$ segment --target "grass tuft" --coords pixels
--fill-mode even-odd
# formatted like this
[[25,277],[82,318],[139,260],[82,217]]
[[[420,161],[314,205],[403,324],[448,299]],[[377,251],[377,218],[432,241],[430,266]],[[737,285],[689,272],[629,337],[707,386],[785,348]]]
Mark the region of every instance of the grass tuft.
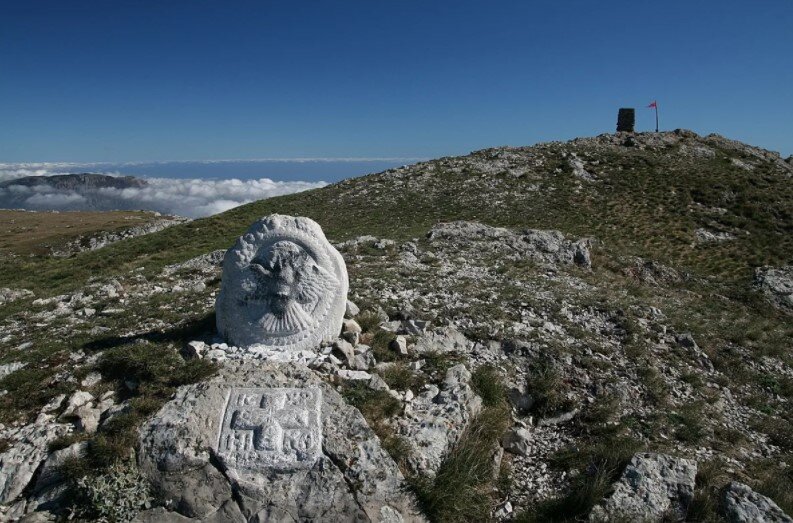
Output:
[[493,458],[495,450],[510,421],[510,414],[505,401],[495,406],[485,406],[479,416],[474,419],[456,446],[445,459],[433,479],[421,477],[412,480],[422,508],[431,521],[444,522],[471,521],[485,521],[489,519],[493,503],[491,495],[495,487],[498,472],[495,468]]
[[609,441],[600,442],[581,448],[570,448],[556,454],[551,461],[553,466],[578,472],[567,492],[561,496],[542,501],[516,517],[515,521],[522,523],[576,521],[587,515],[591,510],[607,493],[612,483],[616,481],[633,455],[642,448],[642,443],[630,437],[622,436]]

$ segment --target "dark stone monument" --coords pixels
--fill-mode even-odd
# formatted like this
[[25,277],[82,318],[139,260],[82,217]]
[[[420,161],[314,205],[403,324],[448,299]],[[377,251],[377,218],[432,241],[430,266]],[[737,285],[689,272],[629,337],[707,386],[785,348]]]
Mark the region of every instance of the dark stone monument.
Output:
[[618,114],[617,128],[617,132],[634,132],[635,118],[635,108],[620,108]]

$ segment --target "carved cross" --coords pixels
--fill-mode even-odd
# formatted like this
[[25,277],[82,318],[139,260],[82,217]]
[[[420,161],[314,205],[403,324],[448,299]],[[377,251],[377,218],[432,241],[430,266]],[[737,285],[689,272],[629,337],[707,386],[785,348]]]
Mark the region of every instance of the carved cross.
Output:
[[[303,435],[289,429],[308,429],[308,412],[304,406],[285,404],[284,396],[272,396],[264,395],[257,406],[249,405],[250,397],[240,396],[239,409],[234,414],[229,427],[234,430],[252,430],[254,435],[253,445],[257,450],[275,452],[282,452],[285,442],[289,448],[297,450],[295,446],[302,447],[300,441],[304,439]],[[290,433],[285,435],[285,430]]]

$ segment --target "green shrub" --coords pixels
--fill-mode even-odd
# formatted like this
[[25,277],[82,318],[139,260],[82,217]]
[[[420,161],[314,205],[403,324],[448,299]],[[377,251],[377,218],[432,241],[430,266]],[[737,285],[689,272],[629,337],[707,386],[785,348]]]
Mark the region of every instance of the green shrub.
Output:
[[401,403],[384,391],[370,389],[367,384],[359,382],[348,382],[345,386],[342,395],[348,403],[357,408],[373,428],[382,423],[382,421],[395,415],[401,410]]
[[377,331],[381,321],[380,317],[376,313],[369,311],[364,311],[358,315],[355,319],[361,328],[364,333],[372,333]]
[[412,370],[403,362],[396,362],[387,368],[381,373],[383,379],[390,388],[397,390],[404,391],[409,389],[414,390],[418,390],[424,385],[425,381],[422,375],[417,373]]
[[394,333],[380,329],[378,329],[374,334],[371,343],[371,347],[372,353],[378,362],[386,362],[395,361],[403,357],[398,353],[390,348],[390,344],[396,337]]
[[704,422],[703,402],[694,402],[681,406],[676,413],[670,415],[671,420],[678,425],[675,431],[675,435],[678,440],[691,444],[696,444],[702,441],[706,434],[706,426]]
[[88,475],[78,480],[76,486],[76,497],[75,512],[80,517],[89,519],[93,521],[124,522],[132,520],[139,511],[150,506],[152,499],[148,482],[145,476],[130,462],[116,464],[110,468],[107,473],[100,475]]
[[432,382],[437,383],[441,382],[445,377],[448,370],[457,364],[465,362],[466,358],[457,352],[451,352],[431,351],[420,354],[424,361],[424,365],[421,370],[429,377]]

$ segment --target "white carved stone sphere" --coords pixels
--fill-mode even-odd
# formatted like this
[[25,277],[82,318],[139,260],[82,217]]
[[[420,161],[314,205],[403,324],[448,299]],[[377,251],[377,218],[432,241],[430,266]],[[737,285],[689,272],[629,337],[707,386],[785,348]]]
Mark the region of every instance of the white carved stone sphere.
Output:
[[327,240],[320,226],[309,218],[273,214],[263,218],[252,224],[248,230],[224,256],[221,289],[216,301],[216,317],[218,332],[230,343],[239,347],[278,348],[298,351],[315,349],[324,341],[333,341],[340,333],[347,300],[348,276],[343,258]]

